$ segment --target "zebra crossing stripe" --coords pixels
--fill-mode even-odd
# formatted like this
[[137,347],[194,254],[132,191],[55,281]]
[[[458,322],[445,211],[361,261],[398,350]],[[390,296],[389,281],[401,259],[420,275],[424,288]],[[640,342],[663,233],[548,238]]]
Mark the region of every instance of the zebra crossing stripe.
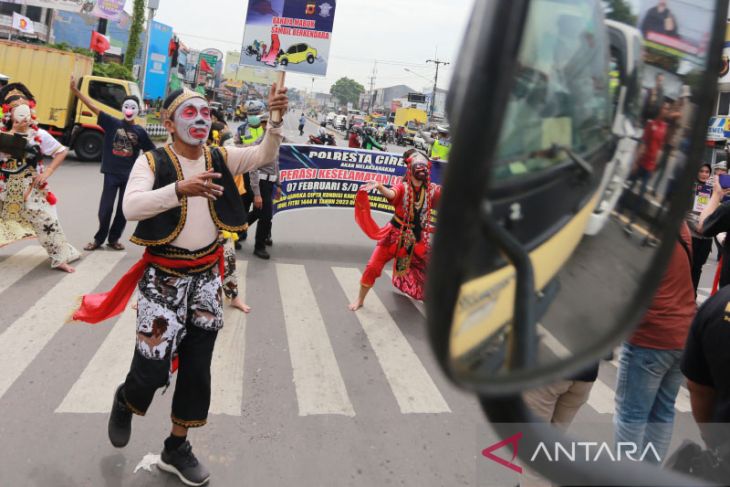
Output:
[[86,257],[78,266],[75,273],[63,277],[58,283],[0,335],[0,348],[3,352],[0,357],[0,399],[4,394],[61,328],[79,295],[93,291],[104,278],[123,257],[124,253],[97,252]]
[[601,414],[612,414],[615,409],[615,392],[601,380],[597,379],[594,383],[589,396],[588,403],[595,411]]
[[[387,310],[375,293],[371,292],[368,296],[365,306],[355,313],[361,324],[379,361],[402,413],[443,413],[451,411],[448,405],[421,362]],[[333,271],[348,299],[352,301],[357,297],[361,275],[358,269],[333,267]]]
[[2,261],[0,264],[0,275],[2,275],[2,280],[0,280],[0,293],[4,292],[34,268],[49,258],[43,247],[37,246],[28,246]]
[[557,358],[564,358],[571,357],[573,354],[554,336],[542,325],[538,324],[537,328],[541,343],[543,344],[556,355]]
[[328,335],[311,286],[306,274],[304,266],[291,264],[275,264],[283,309],[288,343],[292,364],[294,380],[300,416],[327,414],[339,414],[347,416],[354,416],[355,412],[351,403]]
[[686,413],[692,411],[690,399],[689,392],[685,387],[680,387],[675,403],[675,407],[677,411]]
[[115,389],[124,380],[133,357],[135,345],[136,312],[129,306],[117,321],[81,375],[56,410],[55,413],[109,413]]
[[[226,304],[224,312],[224,325],[217,338],[211,368],[212,385],[210,410],[210,414],[223,414],[233,416],[240,416],[242,408],[246,325],[246,314]],[[237,274],[239,294],[244,301],[247,262],[238,260],[237,265]]]

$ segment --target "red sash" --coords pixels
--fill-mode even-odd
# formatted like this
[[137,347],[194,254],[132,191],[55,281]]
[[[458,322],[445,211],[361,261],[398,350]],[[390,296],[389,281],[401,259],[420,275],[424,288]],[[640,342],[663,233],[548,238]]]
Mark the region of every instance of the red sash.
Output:
[[137,285],[149,264],[154,264],[172,269],[187,269],[199,267],[218,262],[221,279],[224,275],[224,261],[223,254],[224,250],[221,245],[213,253],[194,260],[173,259],[152,255],[147,249],[140,260],[124,275],[110,291],[103,293],[83,295],[79,308],[73,313],[72,320],[95,324],[121,314],[126,307]]

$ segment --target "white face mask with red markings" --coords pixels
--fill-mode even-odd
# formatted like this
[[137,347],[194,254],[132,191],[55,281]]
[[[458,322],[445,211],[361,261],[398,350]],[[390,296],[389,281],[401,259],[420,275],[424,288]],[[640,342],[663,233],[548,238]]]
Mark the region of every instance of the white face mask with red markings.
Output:
[[15,123],[18,124],[30,123],[32,116],[31,108],[28,105],[22,104],[15,108],[12,112],[12,118]]
[[138,115],[140,111],[139,105],[136,101],[132,100],[126,100],[122,106],[122,112],[125,120],[129,122],[133,121]]
[[208,102],[200,98],[192,98],[181,105],[175,113],[174,118],[175,134],[184,143],[197,146],[206,144],[211,128],[212,122]]

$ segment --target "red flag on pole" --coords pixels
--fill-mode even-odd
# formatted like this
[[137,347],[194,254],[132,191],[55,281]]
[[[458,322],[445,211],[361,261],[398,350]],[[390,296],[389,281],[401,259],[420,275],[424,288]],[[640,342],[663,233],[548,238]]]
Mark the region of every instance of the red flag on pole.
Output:
[[201,58],[200,63],[200,70],[204,72],[211,73],[213,72],[213,70],[205,58]]
[[107,37],[95,31],[92,31],[90,46],[90,49],[100,54],[104,54],[111,46],[109,41]]

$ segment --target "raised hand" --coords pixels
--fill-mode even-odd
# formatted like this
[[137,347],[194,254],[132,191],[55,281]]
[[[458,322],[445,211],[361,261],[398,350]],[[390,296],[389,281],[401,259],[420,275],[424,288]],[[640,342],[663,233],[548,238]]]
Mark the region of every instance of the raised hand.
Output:
[[280,90],[277,90],[277,84],[273,83],[270,90],[268,100],[268,106],[270,111],[280,111],[283,115],[288,109],[288,98],[287,93],[288,89],[285,87]]

